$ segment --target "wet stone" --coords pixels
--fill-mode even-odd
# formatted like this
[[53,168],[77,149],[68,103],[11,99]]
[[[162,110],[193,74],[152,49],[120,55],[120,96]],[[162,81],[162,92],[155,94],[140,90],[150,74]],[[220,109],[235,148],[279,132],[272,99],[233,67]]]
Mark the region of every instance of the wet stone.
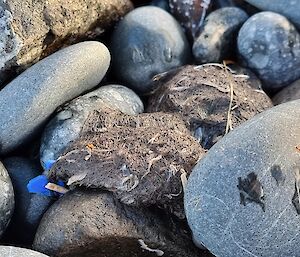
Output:
[[263,112],[236,128],[211,148],[204,158],[200,160],[193,170],[189,178],[185,198],[185,209],[187,217],[195,242],[206,246],[215,256],[222,257],[258,256],[265,257],[298,256],[300,248],[299,228],[300,222],[299,188],[300,174],[300,131],[297,125],[300,121],[300,100],[279,105]]
[[41,141],[40,156],[42,165],[46,170],[48,162],[56,160],[70,143],[78,138],[84,124],[90,113],[94,110],[100,110],[108,107],[112,109],[118,110],[129,115],[136,115],[144,111],[144,107],[142,102],[138,96],[131,90],[121,85],[107,85],[88,93],[73,100],[67,104],[61,107],[56,115],[48,124],[45,129]]
[[275,92],[291,83],[300,77],[300,36],[296,29],[285,17],[275,13],[269,12],[262,12],[252,16],[247,20],[239,31],[238,40],[238,50],[240,55],[246,66],[256,72],[259,77],[262,81],[264,85],[264,89],[271,92]]
[[161,8],[166,11],[169,12],[170,10],[170,9],[169,5],[168,0],[153,0],[151,3],[151,5]]
[[220,62],[225,59],[230,57],[234,54],[231,49],[235,49],[237,34],[240,28],[243,24],[248,18],[248,15],[242,9],[234,7],[226,7],[217,10],[209,14],[205,20],[201,34],[195,40],[193,47],[193,54],[195,59],[197,63],[201,63]]
[[0,237],[6,229],[13,213],[14,209],[14,193],[11,181],[8,173],[6,169],[0,161]]
[[154,75],[161,73],[173,68],[178,67],[187,63],[190,57],[190,51],[188,42],[180,26],[174,18],[167,12],[158,7],[150,6],[137,8],[125,16],[113,32],[111,48],[113,59],[113,65],[114,75],[126,85],[131,86],[137,93],[149,93],[152,89],[152,79]]
[[37,232],[33,246],[33,248],[51,256],[62,257],[97,257],[101,256],[112,257],[118,256],[122,257],[126,257],[130,256],[135,257],[143,256],[147,257],[162,256],[171,257],[179,256],[188,257],[199,256],[199,253],[186,234],[179,226],[171,228],[167,226],[168,220],[162,221],[158,215],[141,208],[137,209],[122,205],[112,197],[112,194],[94,190],[84,191],[75,190],[67,194],[50,207],[44,216]]
[[12,242],[20,244],[31,244],[33,240],[37,227],[44,213],[54,200],[52,198],[36,194],[30,194],[27,189],[28,181],[41,174],[40,170],[41,170],[40,166],[36,163],[28,159],[21,157],[11,157],[4,159],[3,162],[10,176],[14,190],[15,198],[15,209],[10,223],[5,233],[4,238],[6,242]]
[[180,23],[191,42],[198,36],[202,28],[204,20],[209,8],[211,7],[212,2],[209,0],[202,1],[192,0],[179,1],[175,0],[169,0],[170,11],[173,15]]
[[298,79],[290,85],[284,88],[275,95],[272,99],[273,104],[276,105],[287,102],[295,100],[300,99],[300,79]]

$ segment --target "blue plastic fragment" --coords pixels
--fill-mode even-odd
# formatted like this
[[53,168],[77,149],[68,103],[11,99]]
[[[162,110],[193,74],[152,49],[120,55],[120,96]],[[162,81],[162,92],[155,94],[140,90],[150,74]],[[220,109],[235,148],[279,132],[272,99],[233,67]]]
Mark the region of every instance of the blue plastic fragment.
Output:
[[47,160],[44,164],[45,169],[46,171],[50,170],[53,165],[56,161],[57,160]]
[[[50,189],[45,188],[46,185],[50,182],[46,175],[40,175],[36,177],[32,179],[31,179],[27,185],[27,190],[28,188],[29,193],[34,193],[51,197],[52,196],[58,196],[63,195],[63,194],[49,190]],[[58,180],[56,184],[63,187],[65,186],[64,182],[62,180]]]
[[27,188],[30,193],[35,193],[48,196],[53,196],[54,194],[55,193],[45,187],[49,182],[48,177],[44,175],[40,175],[36,177],[32,179],[31,179],[27,185]]

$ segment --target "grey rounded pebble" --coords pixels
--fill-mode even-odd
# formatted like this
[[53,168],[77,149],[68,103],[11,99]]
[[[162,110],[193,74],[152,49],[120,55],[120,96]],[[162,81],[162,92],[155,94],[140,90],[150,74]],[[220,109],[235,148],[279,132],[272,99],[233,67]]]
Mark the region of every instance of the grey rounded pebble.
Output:
[[12,184],[9,176],[7,171],[1,162],[0,163],[0,237],[6,229],[14,210],[14,193]]
[[167,12],[160,8],[152,6],[148,6],[135,9],[125,16],[113,32],[111,48],[113,59],[113,69],[115,74],[124,84],[129,85],[138,93],[147,93],[152,90],[152,79],[154,75],[167,71],[173,68],[181,66],[187,63],[190,58],[190,52],[189,45],[182,29],[176,20]]
[[242,9],[234,7],[226,7],[217,10],[208,15],[205,20],[202,32],[199,36],[195,41],[193,45],[193,54],[197,62],[198,63],[202,63],[219,62],[227,58],[232,54],[231,50],[236,43],[236,38],[238,31],[246,20],[248,19],[248,15]]
[[102,108],[108,107],[112,109],[119,110],[125,114],[136,115],[144,111],[144,107],[141,100],[132,90],[120,85],[108,85],[100,87],[100,88],[73,100],[65,106],[62,109],[48,124],[45,129],[41,141],[40,156],[42,165],[46,170],[46,163],[50,160],[56,160],[63,152],[70,142],[76,140],[79,136],[81,130],[85,122],[92,110],[99,110]]
[[245,1],[249,3],[261,10],[266,11],[270,11],[278,13],[286,17],[299,29],[300,29],[300,14],[299,10],[300,4],[300,0],[288,0],[290,1],[282,0],[247,0]]
[[94,87],[102,80],[109,66],[110,60],[110,55],[108,49],[101,43],[93,41],[89,41],[76,44],[61,50],[42,60],[28,69],[11,82],[0,91],[0,146],[1,144],[0,153],[5,153],[16,148],[33,136],[57,107]]
[[297,147],[300,141],[300,129],[298,125],[300,121],[300,99],[274,107],[256,116],[231,132],[212,147],[204,158],[194,168],[189,178],[185,196],[185,209],[189,225],[193,233],[194,239],[198,244],[203,243],[216,257],[226,257],[255,256],[266,257],[299,256],[300,248],[300,239],[299,235],[300,215],[299,193],[297,189],[300,185],[300,153]]
[[36,194],[32,194],[28,192],[27,187],[28,182],[33,178],[41,174],[40,170],[41,170],[40,166],[36,163],[28,159],[21,157],[12,157],[4,159],[3,163],[7,170],[11,179],[14,190],[15,198],[15,209],[10,223],[5,234],[6,240],[12,240],[24,243],[32,243],[38,225],[44,213],[54,200],[50,197]]
[[287,102],[295,100],[300,99],[300,79],[299,79],[295,81],[295,82],[288,86],[284,88],[275,95],[272,99],[273,104],[276,105]]
[[45,214],[41,222],[35,237],[33,248],[43,252],[51,256],[60,257],[140,257],[164,256],[169,257],[181,256],[182,257],[194,257],[199,256],[198,250],[192,243],[179,226],[171,228],[167,225],[170,221],[160,219],[159,216],[146,209],[140,208],[136,209],[122,204],[118,201],[109,192],[90,190],[86,191],[82,190],[74,190],[66,194],[55,203],[51,207]]
[[47,255],[31,250],[23,248],[10,246],[0,246],[0,256],[15,257],[48,257]]
[[284,17],[278,14],[270,12],[262,12],[254,15],[246,21],[240,30],[238,37],[238,51],[246,65],[256,73],[262,81],[266,90],[271,91],[275,91],[283,87],[288,85],[300,77],[300,35],[292,24]]

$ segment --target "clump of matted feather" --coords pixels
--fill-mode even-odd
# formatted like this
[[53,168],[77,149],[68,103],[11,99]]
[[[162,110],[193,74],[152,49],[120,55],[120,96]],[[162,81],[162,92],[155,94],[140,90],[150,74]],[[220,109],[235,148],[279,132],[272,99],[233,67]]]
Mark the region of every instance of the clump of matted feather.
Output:
[[181,117],[175,114],[159,113],[146,113],[135,116],[126,115],[115,111],[108,110],[99,112],[95,111],[91,114],[83,129],[80,139],[73,143],[54,165],[50,171],[49,177],[56,180],[62,179],[70,186],[82,186],[105,189],[113,192],[120,201],[128,205],[143,206],[155,204],[168,210],[179,217],[184,218],[183,203],[183,191],[186,179],[194,165],[204,152],[202,148],[191,135]]
[[195,39],[199,35],[200,31],[205,19],[207,11],[211,3],[211,0],[169,0],[170,11],[174,16],[180,23],[185,30],[186,33],[190,39]]

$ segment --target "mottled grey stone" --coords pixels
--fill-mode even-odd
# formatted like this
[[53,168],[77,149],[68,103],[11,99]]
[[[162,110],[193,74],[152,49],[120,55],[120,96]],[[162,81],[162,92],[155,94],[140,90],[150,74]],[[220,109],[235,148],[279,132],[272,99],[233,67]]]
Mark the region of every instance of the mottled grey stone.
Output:
[[[300,246],[299,228],[300,222],[300,209],[298,193],[300,179],[300,153],[299,149],[300,135],[300,129],[298,125],[300,121],[300,100],[283,104],[272,108],[254,117],[231,132],[212,147],[204,158],[198,162],[189,178],[185,196],[185,209],[189,225],[193,233],[195,242],[199,244],[203,243],[213,254],[219,257],[226,257],[255,256],[266,257],[299,256]],[[250,184],[245,180],[250,178]]]
[[132,90],[120,85],[106,85],[85,95],[79,97],[75,99],[62,108],[62,109],[49,123],[45,129],[42,138],[40,153],[41,163],[44,168],[46,168],[45,163],[50,160],[56,160],[63,152],[70,142],[76,140],[79,136],[81,130],[85,122],[92,110],[99,110],[106,107],[118,110],[126,114],[135,115],[144,111],[143,103],[140,99]]
[[286,17],[296,26],[300,29],[300,14],[299,10],[300,4],[300,0],[288,0],[290,1],[282,0],[245,0],[249,3],[261,10],[266,11],[270,11],[278,13]]
[[202,32],[199,36],[195,41],[193,45],[193,54],[197,62],[200,63],[219,62],[231,56],[233,47],[236,43],[236,38],[238,31],[244,22],[248,19],[248,15],[242,9],[234,7],[226,7],[217,10],[208,15],[205,20]]
[[7,171],[1,162],[0,163],[0,236],[1,236],[7,227],[8,224],[10,220],[14,210],[14,194],[13,189],[10,178]]
[[122,81],[140,93],[146,93],[152,90],[152,79],[154,75],[164,72],[176,67],[184,65],[188,62],[190,55],[189,45],[180,25],[177,22],[169,13],[157,7],[151,6],[147,6],[138,8],[126,15],[113,32],[111,49],[113,58],[113,67],[115,75]]
[[4,153],[14,149],[32,136],[54,111],[60,105],[74,98],[84,92],[94,87],[101,81],[109,66],[110,60],[110,55],[108,50],[103,44],[93,41],[89,41],[70,46],[55,53],[39,62],[25,71],[0,91],[0,146],[1,144],[0,152]]
[[45,214],[41,222],[35,237],[33,248],[51,256],[62,257],[98,257],[102,256],[109,257],[141,257],[151,257],[158,256],[175,257],[179,256],[186,257],[193,257],[200,256],[198,251],[178,225],[172,229],[168,226],[169,220],[163,221],[149,210],[131,208],[118,202],[110,193],[91,190],[87,191],[79,190],[74,191],[68,193],[51,206],[51,207]]
[[300,99],[300,79],[299,79],[295,81],[295,82],[288,86],[284,88],[275,95],[272,99],[273,104],[276,105],[290,101]]
[[238,50],[243,60],[248,67],[257,73],[257,74],[262,81],[266,90],[273,91],[288,85],[300,77],[300,35],[292,24],[284,17],[278,14],[270,12],[262,12],[254,15],[245,22],[239,32],[238,39]]
[[28,182],[33,178],[41,174],[40,170],[41,170],[40,166],[36,163],[28,159],[21,157],[12,157],[4,159],[3,163],[8,172],[11,179],[14,190],[15,198],[15,209],[10,223],[6,231],[5,236],[6,241],[13,240],[14,242],[25,243],[32,243],[37,227],[44,213],[54,200],[50,197],[36,194],[30,194],[27,189]]
[[0,246],[0,256],[15,257],[47,257],[47,255],[31,250],[23,248],[10,246]]

